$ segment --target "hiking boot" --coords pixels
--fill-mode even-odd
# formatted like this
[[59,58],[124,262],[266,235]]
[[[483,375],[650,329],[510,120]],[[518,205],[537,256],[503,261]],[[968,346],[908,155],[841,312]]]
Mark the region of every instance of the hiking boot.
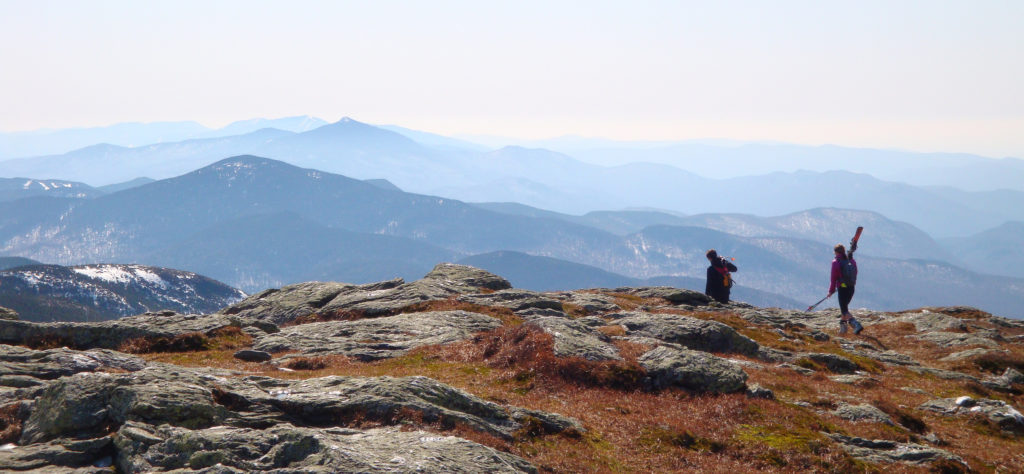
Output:
[[848,331],[848,325],[846,321],[840,321],[840,327],[839,334],[841,335],[845,335]]
[[864,328],[861,323],[854,318],[849,319],[849,324],[854,330],[854,334],[856,335],[860,334],[863,330]]

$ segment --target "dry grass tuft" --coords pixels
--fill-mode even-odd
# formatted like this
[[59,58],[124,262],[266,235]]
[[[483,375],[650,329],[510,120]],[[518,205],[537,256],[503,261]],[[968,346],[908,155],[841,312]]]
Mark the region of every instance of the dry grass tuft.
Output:
[[624,337],[627,333],[625,328],[621,325],[610,325],[597,328],[598,331],[607,336],[612,337]]
[[226,326],[212,331],[207,334],[196,332],[182,334],[172,337],[140,337],[126,340],[118,347],[118,351],[135,354],[141,354],[175,352],[190,352],[214,350],[227,350],[251,347],[253,341],[251,337],[236,326]]
[[73,341],[67,338],[52,334],[45,334],[47,335],[34,336],[27,338],[23,344],[31,349],[42,350],[54,349],[64,347],[68,347],[74,349],[78,348],[73,342]]
[[562,302],[562,311],[567,314],[571,318],[579,318],[587,316],[590,314],[584,307],[572,303]]
[[209,338],[204,334],[200,332],[192,332],[170,337],[142,337],[130,339],[125,341],[119,346],[118,350],[122,352],[137,354],[164,352],[186,352],[201,351],[209,349]]
[[19,441],[22,431],[22,420],[20,417],[20,403],[15,402],[0,407],[0,444],[15,443]]
[[330,367],[338,367],[352,364],[353,362],[350,358],[339,355],[330,355],[328,356],[296,357],[287,359],[283,366],[292,370],[315,371],[324,369]]
[[472,340],[443,347],[443,356],[464,362],[484,362],[490,367],[513,370],[512,378],[521,381],[528,381],[539,375],[546,384],[591,386],[612,388],[620,390],[636,390],[642,388],[646,372],[636,361],[591,361],[578,357],[556,357],[553,350],[554,341],[551,335],[534,325],[502,326],[494,330],[477,334]]
[[892,417],[895,422],[914,433],[923,434],[927,432],[928,428],[927,424],[918,416],[908,410],[897,405],[888,399],[877,398],[872,401],[872,405]]
[[1024,356],[1017,354],[1009,353],[1011,354],[995,352],[982,355],[971,359],[970,363],[977,367],[978,370],[999,375],[1003,374],[1007,368],[1012,368],[1018,371],[1024,372]]

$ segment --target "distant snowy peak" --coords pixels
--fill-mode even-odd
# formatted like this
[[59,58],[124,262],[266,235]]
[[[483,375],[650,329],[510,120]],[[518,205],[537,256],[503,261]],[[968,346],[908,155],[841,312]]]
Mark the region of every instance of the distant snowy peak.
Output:
[[0,300],[5,301],[26,320],[102,320],[160,310],[171,310],[182,313],[210,313],[247,297],[244,292],[195,273],[165,268],[131,264],[92,264],[66,267],[57,265],[29,265],[0,271]]

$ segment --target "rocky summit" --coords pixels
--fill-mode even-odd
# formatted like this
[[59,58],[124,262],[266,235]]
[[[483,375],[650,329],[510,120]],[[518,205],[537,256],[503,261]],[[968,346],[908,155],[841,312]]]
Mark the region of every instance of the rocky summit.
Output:
[[1023,472],[1024,465],[1024,323],[966,307],[917,308],[899,312],[854,311],[866,328],[860,335],[839,335],[837,310],[806,312],[713,302],[698,292],[668,287],[604,288],[542,293],[517,289],[502,277],[471,267],[442,263],[418,281],[397,279],[358,285],[334,282],[309,282],[263,291],[209,314],[151,312],[104,322],[29,322],[0,307],[0,470],[7,472],[206,472],[752,472]]

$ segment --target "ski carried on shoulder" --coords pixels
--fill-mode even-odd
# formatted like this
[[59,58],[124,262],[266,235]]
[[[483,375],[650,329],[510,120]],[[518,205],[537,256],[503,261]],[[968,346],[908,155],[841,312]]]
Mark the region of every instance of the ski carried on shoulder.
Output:
[[848,258],[851,258],[857,247],[859,239],[863,231],[863,226],[858,226],[854,235],[850,242],[850,247],[847,253]]

